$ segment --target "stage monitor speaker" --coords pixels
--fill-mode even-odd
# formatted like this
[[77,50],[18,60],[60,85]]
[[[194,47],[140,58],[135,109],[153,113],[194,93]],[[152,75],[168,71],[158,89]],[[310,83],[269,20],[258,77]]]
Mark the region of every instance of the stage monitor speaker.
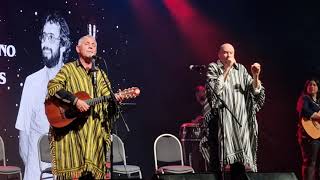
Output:
[[212,173],[195,173],[193,174],[166,174],[154,175],[153,180],[218,180],[217,175]]
[[295,174],[291,172],[287,172],[289,173],[247,173],[248,180],[298,180]]
[[[154,175],[152,180],[219,180],[217,174],[213,173],[195,173],[193,174],[168,174]],[[276,173],[247,173],[247,176],[248,180],[298,180],[295,174],[291,172],[284,172],[280,173],[278,172]],[[229,172],[225,174],[225,180],[230,180],[230,174]]]

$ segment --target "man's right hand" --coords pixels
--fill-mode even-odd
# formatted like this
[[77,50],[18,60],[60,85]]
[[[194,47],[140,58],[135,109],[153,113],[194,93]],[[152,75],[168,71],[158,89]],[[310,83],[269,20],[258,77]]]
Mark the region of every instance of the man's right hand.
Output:
[[83,112],[87,111],[90,107],[86,102],[80,99],[78,99],[76,105],[77,109],[81,112]]
[[233,66],[234,62],[235,64],[236,62],[235,58],[231,57],[229,57],[223,60],[220,61],[223,63],[224,67],[225,70],[229,69]]

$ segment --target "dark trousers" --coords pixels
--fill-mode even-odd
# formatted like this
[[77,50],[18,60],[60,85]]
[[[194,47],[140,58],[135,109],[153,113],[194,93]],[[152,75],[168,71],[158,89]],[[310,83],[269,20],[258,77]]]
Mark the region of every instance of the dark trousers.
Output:
[[319,172],[319,162],[320,140],[313,140],[309,138],[305,137],[301,140],[300,144],[303,161],[302,166],[302,174],[303,180],[316,180],[320,179]]
[[245,166],[241,163],[237,162],[235,163],[230,165],[231,180],[248,180],[245,169]]
[[[248,180],[248,178],[246,174],[245,167],[242,163],[237,162],[235,163],[230,165],[230,179],[233,180]],[[222,177],[226,175],[227,174],[225,174],[219,170],[216,169],[212,172],[216,172],[218,176],[218,179],[223,179]],[[229,179],[225,177],[224,179]]]
[[91,172],[85,172],[83,173],[82,174],[80,178],[79,176],[79,180],[95,180],[95,179],[92,174]]

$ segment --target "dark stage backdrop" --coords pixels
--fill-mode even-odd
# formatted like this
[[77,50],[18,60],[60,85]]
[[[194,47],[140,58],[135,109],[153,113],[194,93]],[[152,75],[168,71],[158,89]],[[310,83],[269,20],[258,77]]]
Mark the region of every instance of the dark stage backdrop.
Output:
[[115,90],[137,85],[141,90],[141,96],[132,101],[138,105],[123,113],[131,132],[127,132],[121,119],[116,124],[116,129],[125,143],[129,163],[141,166],[145,177],[150,177],[154,171],[153,154],[153,140],[162,133],[171,133],[178,136],[180,125],[193,119],[200,113],[194,95],[194,86],[205,83],[205,75],[189,71],[188,66],[192,64],[207,64],[215,60],[218,47],[224,42],[230,42],[236,47],[236,59],[247,67],[256,61],[262,64],[262,82],[266,89],[266,104],[259,114],[259,146],[258,155],[259,170],[263,172],[284,171],[293,171],[299,174],[299,165],[301,161],[299,147],[296,140],[296,130],[297,116],[295,112],[295,104],[305,79],[312,74],[318,76],[319,31],[319,16],[314,13],[318,10],[313,10],[316,6],[310,3],[278,1],[244,1],[186,0],[176,1],[158,0],[154,1],[146,0],[57,0],[53,1],[33,0],[26,1],[3,0],[0,8],[0,134],[5,141],[8,164],[24,166],[18,152],[18,131],[14,128],[25,78],[42,67],[39,36],[42,26],[41,21],[48,12],[59,11],[69,24],[72,45],[71,58],[76,58],[75,45],[80,37],[87,34],[87,24],[95,24],[97,28],[98,54],[107,60],[109,76]]

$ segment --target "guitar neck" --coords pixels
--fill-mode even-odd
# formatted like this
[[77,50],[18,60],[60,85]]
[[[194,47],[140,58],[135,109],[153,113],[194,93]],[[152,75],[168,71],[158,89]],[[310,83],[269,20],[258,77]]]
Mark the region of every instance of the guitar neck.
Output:
[[[126,89],[115,94],[115,96],[121,96],[121,98],[122,100],[136,97],[137,96],[140,94],[140,90],[137,88],[128,88],[130,89]],[[85,100],[85,101],[89,106],[93,106],[100,103],[107,101],[111,96],[109,95],[107,96],[103,96],[95,98]]]
[[111,96],[102,96],[100,97],[89,99],[85,101],[89,106],[93,106],[100,103],[107,101],[110,97]]

